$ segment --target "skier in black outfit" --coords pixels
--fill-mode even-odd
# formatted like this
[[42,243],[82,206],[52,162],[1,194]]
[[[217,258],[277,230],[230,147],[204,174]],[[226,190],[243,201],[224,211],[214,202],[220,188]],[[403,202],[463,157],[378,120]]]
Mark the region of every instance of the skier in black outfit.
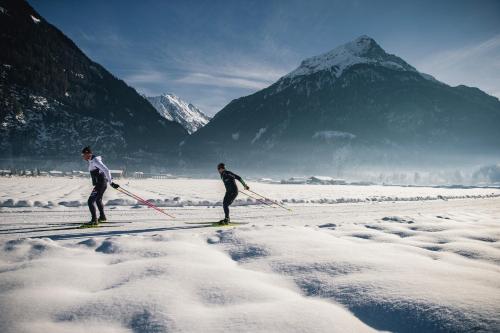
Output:
[[[91,215],[91,221],[83,225],[88,227],[97,226],[99,222],[106,222],[106,218],[102,201],[103,195],[107,188],[107,183],[109,183],[115,189],[119,187],[119,185],[113,182],[109,169],[103,164],[100,156],[93,155],[89,146],[82,149],[82,158],[89,162],[89,170],[92,179],[92,183],[94,187],[88,199],[88,204]],[[95,206],[97,206],[99,213],[99,218],[97,218]]]
[[217,167],[218,171],[220,174],[221,178],[225,185],[226,191],[223,201],[223,206],[225,217],[223,220],[219,221],[219,224],[226,225],[230,223],[229,211],[229,207],[234,201],[238,194],[238,188],[236,184],[235,180],[238,180],[244,187],[246,190],[250,189],[241,177],[225,169],[224,163],[220,163]]

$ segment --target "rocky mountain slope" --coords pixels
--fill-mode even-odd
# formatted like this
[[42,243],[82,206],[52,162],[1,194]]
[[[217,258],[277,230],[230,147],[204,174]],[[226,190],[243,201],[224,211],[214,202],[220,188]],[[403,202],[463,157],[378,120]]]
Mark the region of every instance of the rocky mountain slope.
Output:
[[174,94],[166,93],[159,96],[147,97],[147,99],[164,118],[170,121],[174,121],[180,124],[191,134],[195,132],[200,128],[206,125],[210,119],[210,118],[192,104],[184,101]]
[[20,0],[0,0],[0,152],[4,157],[74,157],[84,145],[91,145],[97,150],[112,156],[133,154],[137,152],[167,156],[169,149],[176,146],[187,134],[180,124],[161,117],[149,103],[133,89],[86,56],[71,40],[37,13],[27,2]]

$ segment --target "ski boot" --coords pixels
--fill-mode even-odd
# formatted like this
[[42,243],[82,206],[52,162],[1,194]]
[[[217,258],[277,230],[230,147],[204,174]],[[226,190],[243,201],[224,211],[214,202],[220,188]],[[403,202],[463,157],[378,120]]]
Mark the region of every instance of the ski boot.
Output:
[[230,221],[230,218],[225,218],[221,220],[217,223],[220,225],[229,225]]
[[88,222],[83,224],[79,227],[80,229],[89,228],[94,228],[98,227],[98,221],[96,220],[92,220]]
[[97,221],[99,223],[107,222],[107,221],[106,217],[99,217]]

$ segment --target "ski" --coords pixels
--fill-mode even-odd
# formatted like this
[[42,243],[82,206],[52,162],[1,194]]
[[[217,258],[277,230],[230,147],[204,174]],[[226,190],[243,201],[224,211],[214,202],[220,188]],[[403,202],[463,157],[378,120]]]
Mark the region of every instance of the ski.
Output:
[[246,224],[248,223],[245,223],[231,222],[227,224],[221,224],[218,222],[214,222],[210,224],[210,226],[215,227],[233,227]]
[[81,226],[75,227],[65,228],[65,230],[72,229],[92,229],[103,228],[107,228],[120,227],[124,225],[108,225],[104,224],[92,225],[88,225],[82,224]]
[[201,224],[205,225],[220,226],[229,226],[234,225],[232,226],[240,225],[244,225],[249,223],[247,222],[231,222],[227,225],[222,225],[218,223],[220,222],[183,222],[186,224]]
[[[65,222],[61,223],[52,223],[46,224],[50,227],[59,226],[70,226],[75,225],[80,226],[83,224],[80,222]],[[132,223],[132,221],[113,221],[111,222],[101,222],[99,225],[101,226],[109,224],[111,225],[127,223]]]

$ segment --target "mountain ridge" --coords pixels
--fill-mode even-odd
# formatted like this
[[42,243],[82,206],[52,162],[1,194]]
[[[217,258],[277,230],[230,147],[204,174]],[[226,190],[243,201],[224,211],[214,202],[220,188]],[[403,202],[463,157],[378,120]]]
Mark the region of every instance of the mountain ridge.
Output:
[[[500,105],[498,100],[475,88],[449,86],[416,69],[397,56],[388,54],[371,38],[363,36],[350,43],[361,40],[371,45],[374,52],[375,61],[347,61],[342,68],[336,60],[332,63],[322,64],[305,60],[299,67],[267,87],[253,94],[232,101],[212,118],[211,122],[188,138],[180,151],[187,158],[199,155],[212,160],[228,160],[245,165],[252,162],[287,165],[306,165],[310,160],[328,167],[337,167],[343,163],[368,164],[370,160],[379,163],[411,160],[419,162],[418,155],[427,153],[437,156],[455,153],[465,159],[477,152],[479,147],[483,150],[498,153],[500,140]],[[309,59],[327,58],[332,51]],[[388,59],[394,61],[401,66],[384,63]],[[345,48],[345,44],[334,49],[335,53]],[[198,149],[205,142],[206,152]]]

